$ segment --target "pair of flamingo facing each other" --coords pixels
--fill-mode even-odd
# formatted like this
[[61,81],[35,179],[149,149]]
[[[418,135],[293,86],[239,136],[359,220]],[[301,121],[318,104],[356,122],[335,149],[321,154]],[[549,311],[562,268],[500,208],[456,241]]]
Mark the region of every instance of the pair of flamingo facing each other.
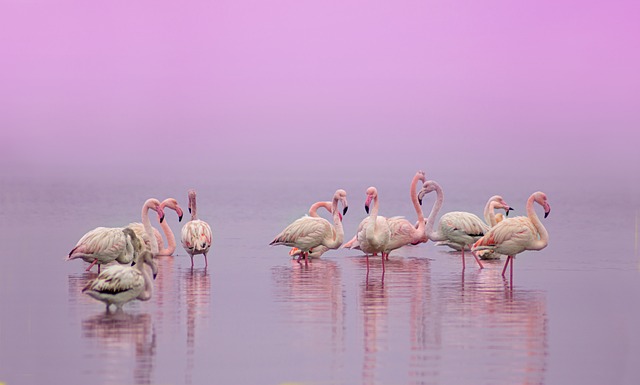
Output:
[[[139,251],[144,248],[142,240],[140,243],[140,250],[135,250],[132,237],[123,231],[126,228],[114,228],[98,227],[88,232],[78,241],[76,245],[67,256],[66,260],[82,259],[90,264],[86,271],[88,271],[97,263],[99,273],[101,265],[106,265],[115,262],[122,264],[128,264],[132,262]],[[164,212],[160,202],[154,198],[146,200],[142,208],[142,224],[148,240],[154,239],[154,235],[148,213],[149,210],[153,210],[157,213],[159,222],[162,223],[164,219]],[[155,242],[150,242],[151,251],[157,253],[158,244]],[[134,237],[139,237],[132,228]]]
[[[318,216],[314,216],[306,215],[298,219],[289,225],[274,238],[270,245],[283,245],[296,248],[300,250],[300,255],[299,259],[303,258],[307,263],[310,251],[321,247],[331,249],[337,249],[342,243],[344,239],[344,231],[342,223],[342,215],[346,215],[348,209],[347,196],[346,191],[338,189],[334,194],[331,204],[331,212],[333,221],[333,225],[327,220]],[[339,210],[339,203],[343,204],[342,214]],[[318,208],[324,204],[318,201]]]

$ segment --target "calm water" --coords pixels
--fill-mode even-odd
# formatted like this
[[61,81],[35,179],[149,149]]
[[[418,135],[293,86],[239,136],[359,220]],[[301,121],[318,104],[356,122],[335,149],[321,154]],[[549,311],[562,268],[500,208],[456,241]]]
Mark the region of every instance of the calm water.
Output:
[[[550,246],[540,252],[526,252],[516,259],[513,288],[500,275],[503,261],[489,262],[481,272],[469,258],[463,274],[458,256],[429,244],[393,251],[383,282],[378,258],[373,260],[368,279],[363,255],[349,250],[333,251],[306,266],[291,261],[286,247],[267,247],[274,235],[318,200],[329,200],[337,187],[347,189],[350,209],[344,220],[346,239],[351,238],[364,214],[365,187],[376,185],[380,191],[381,215],[404,215],[414,220],[407,190],[415,169],[376,180],[344,178],[273,180],[263,178],[218,180],[192,184],[188,181],[147,182],[131,178],[81,182],[49,178],[4,178],[0,195],[0,294],[0,382],[8,385],[54,383],[83,384],[555,384],[638,384],[640,380],[640,257],[638,253],[639,189],[626,184],[603,186],[561,179],[501,180],[490,186],[480,181],[426,174],[441,183],[446,193],[443,211],[464,210],[480,214],[487,197],[499,192],[523,216],[525,200],[534,190],[545,190],[553,211],[544,222],[551,236]],[[121,226],[138,219],[141,205],[147,197],[175,197],[186,210],[186,190],[194,186],[198,191],[199,215],[214,228],[214,244],[206,271],[202,257],[196,257],[194,270],[180,245],[174,257],[161,257],[152,301],[127,304],[123,313],[105,314],[104,305],[81,293],[81,289],[96,273],[86,273],[82,261],[65,262],[63,258],[86,231],[98,226]],[[177,235],[181,227],[174,212],[167,210],[167,219]],[[433,198],[425,200],[423,209],[428,214]]]

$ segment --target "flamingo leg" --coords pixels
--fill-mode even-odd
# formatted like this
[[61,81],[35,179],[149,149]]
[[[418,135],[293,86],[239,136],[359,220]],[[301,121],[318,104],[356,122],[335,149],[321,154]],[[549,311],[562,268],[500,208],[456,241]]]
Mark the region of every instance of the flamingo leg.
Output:
[[205,268],[209,266],[208,265],[207,255],[208,254],[204,253],[205,263]]
[[381,253],[382,259],[382,263],[383,275],[385,271],[385,253],[383,252]]
[[466,266],[464,254],[464,248],[462,248],[462,255],[461,253],[462,259],[462,263],[463,271],[465,270]]
[[512,257],[511,256],[507,256],[507,258],[504,266],[502,271],[502,275],[504,278],[506,270],[508,265],[509,265],[509,261],[510,262]]
[[483,265],[475,253],[472,252],[472,254],[474,257],[480,268],[481,269],[485,268],[483,266]]
[[191,261],[191,267],[193,268],[194,267],[193,256],[194,255],[190,255]]
[[369,271],[369,260],[368,255],[369,254],[365,253],[366,261],[367,271],[367,275]]
[[510,283],[512,286],[513,278],[513,269],[514,259],[515,259],[512,255],[510,265]]
[[[97,263],[97,259],[94,259],[94,260],[85,271],[90,271],[91,268]],[[101,265],[98,265],[98,269],[100,266]]]

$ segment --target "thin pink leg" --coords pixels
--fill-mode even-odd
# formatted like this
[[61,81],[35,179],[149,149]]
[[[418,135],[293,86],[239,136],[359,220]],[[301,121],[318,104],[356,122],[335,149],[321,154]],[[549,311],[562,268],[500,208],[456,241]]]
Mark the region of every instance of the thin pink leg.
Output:
[[465,270],[466,266],[464,254],[464,247],[462,250],[462,262],[463,270]]
[[190,255],[191,261],[191,267],[193,268],[194,267],[193,256],[194,255]]
[[365,253],[366,259],[367,273],[368,275],[369,269],[369,262],[368,255],[369,254]]
[[502,275],[504,278],[506,270],[512,257],[511,256],[507,256],[507,258],[505,264],[503,268]]
[[475,253],[471,252],[474,257],[480,268],[481,269],[485,268],[483,266],[483,265]]
[[382,263],[383,275],[385,271],[385,253],[383,252],[381,253],[382,257]]
[[513,271],[514,257],[511,257],[510,268],[510,282],[512,286],[513,278]]
[[208,267],[208,262],[206,253],[204,254],[205,262],[205,268]]
[[[90,271],[91,268],[97,263],[97,259],[95,259],[89,266],[85,271]],[[100,266],[101,265],[98,265],[98,269]]]

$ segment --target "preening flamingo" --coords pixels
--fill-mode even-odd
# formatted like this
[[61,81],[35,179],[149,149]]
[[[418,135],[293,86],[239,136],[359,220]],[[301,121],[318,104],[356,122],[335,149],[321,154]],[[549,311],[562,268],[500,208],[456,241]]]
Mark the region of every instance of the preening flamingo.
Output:
[[[444,197],[443,191],[440,185],[432,179],[424,183],[422,188],[418,195],[420,203],[424,196],[432,191],[436,191],[436,200],[427,221],[426,228],[426,232],[429,239],[435,242],[440,242],[444,241],[448,244],[456,244],[461,248],[463,271],[465,268],[464,249],[466,245],[470,245],[482,236],[490,228],[479,218],[473,214],[465,212],[451,212],[443,215],[440,220],[438,230],[433,232],[435,219],[443,203]],[[484,268],[476,254],[472,254],[480,267]]]
[[[378,193],[376,188],[372,186],[366,190],[367,197],[365,203],[365,211],[370,215],[362,220],[358,228],[356,236],[356,242],[350,247],[354,248],[357,247],[365,253],[368,272],[369,266],[368,254],[381,253],[383,272],[385,271],[385,264],[384,262],[387,257],[388,246],[391,236],[391,231],[386,217],[378,216],[379,206]],[[373,206],[370,211],[370,205],[373,200]]]
[[[159,250],[156,255],[161,256],[170,256],[176,251],[176,240],[171,228],[168,224],[166,220],[159,222],[167,239],[168,246],[165,248],[161,234],[156,228],[152,228],[154,233],[154,237],[158,245]],[[163,210],[167,207],[175,211],[178,216],[179,222],[181,222],[183,215],[183,211],[175,198],[168,198],[161,202],[161,207]],[[137,223],[131,223],[127,226],[133,229],[140,238],[144,239],[146,247],[151,251],[149,240],[145,232],[143,223],[135,222]]]
[[[157,274],[157,266],[150,251],[144,250],[136,257],[135,266],[117,265],[110,266],[100,273],[97,278],[89,281],[82,291],[88,295],[106,304],[107,312],[112,304],[121,309],[124,304],[136,299],[143,301],[147,301],[152,297],[153,287],[153,281],[148,271],[150,266],[154,280]],[[128,230],[134,232],[126,227],[124,231]],[[147,269],[144,265],[148,265]]]
[[[317,208],[324,208],[331,213],[332,201],[321,201],[313,204],[310,208],[308,214],[311,217],[320,217],[317,213]],[[320,246],[310,249],[307,255],[308,258],[318,258],[327,251],[330,249],[324,245],[320,245]],[[295,258],[296,256],[300,259],[302,252],[298,247],[294,247],[290,250],[289,255]]]
[[194,267],[193,256],[199,254],[203,254],[205,259],[205,267],[208,266],[207,254],[212,244],[212,232],[208,223],[197,218],[196,207],[196,193],[193,189],[188,191],[188,209],[191,214],[191,221],[188,222],[183,226],[181,234],[181,242],[183,247],[189,255],[191,259],[191,267]]
[[[334,193],[331,205],[331,211],[334,224],[332,225],[325,219],[320,217],[304,216],[298,219],[285,228],[281,233],[277,235],[270,245],[284,245],[300,249],[303,257],[307,262],[309,251],[320,246],[324,246],[330,249],[337,249],[342,243],[344,239],[344,231],[342,223],[342,215],[346,214],[348,207],[345,190],[339,189]],[[341,214],[338,208],[338,202],[342,203],[343,209]]]
[[[96,264],[98,264],[98,272],[100,272],[100,265],[107,264],[116,261],[122,264],[126,264],[131,263],[135,256],[132,243],[122,232],[123,228],[112,228],[98,227],[86,233],[78,242],[68,255],[67,260],[71,260],[80,258],[92,264],[85,270],[88,271]],[[149,237],[153,237],[153,233],[148,215],[149,208],[157,212],[161,224],[164,218],[164,213],[159,201],[153,198],[146,200],[142,208],[142,218],[145,230]]]
[[534,201],[543,207],[546,218],[550,212],[550,207],[547,201],[547,195],[539,191],[534,193],[528,198],[526,206],[527,216],[521,216],[513,218],[508,218],[496,224],[496,226],[490,229],[484,236],[474,243],[471,249],[473,253],[484,250],[491,250],[497,253],[507,255],[507,259],[503,269],[502,274],[504,276],[508,265],[510,264],[510,277],[512,280],[513,274],[513,261],[516,255],[526,250],[542,250],[548,245],[549,237],[548,233],[538,217],[533,206]]

